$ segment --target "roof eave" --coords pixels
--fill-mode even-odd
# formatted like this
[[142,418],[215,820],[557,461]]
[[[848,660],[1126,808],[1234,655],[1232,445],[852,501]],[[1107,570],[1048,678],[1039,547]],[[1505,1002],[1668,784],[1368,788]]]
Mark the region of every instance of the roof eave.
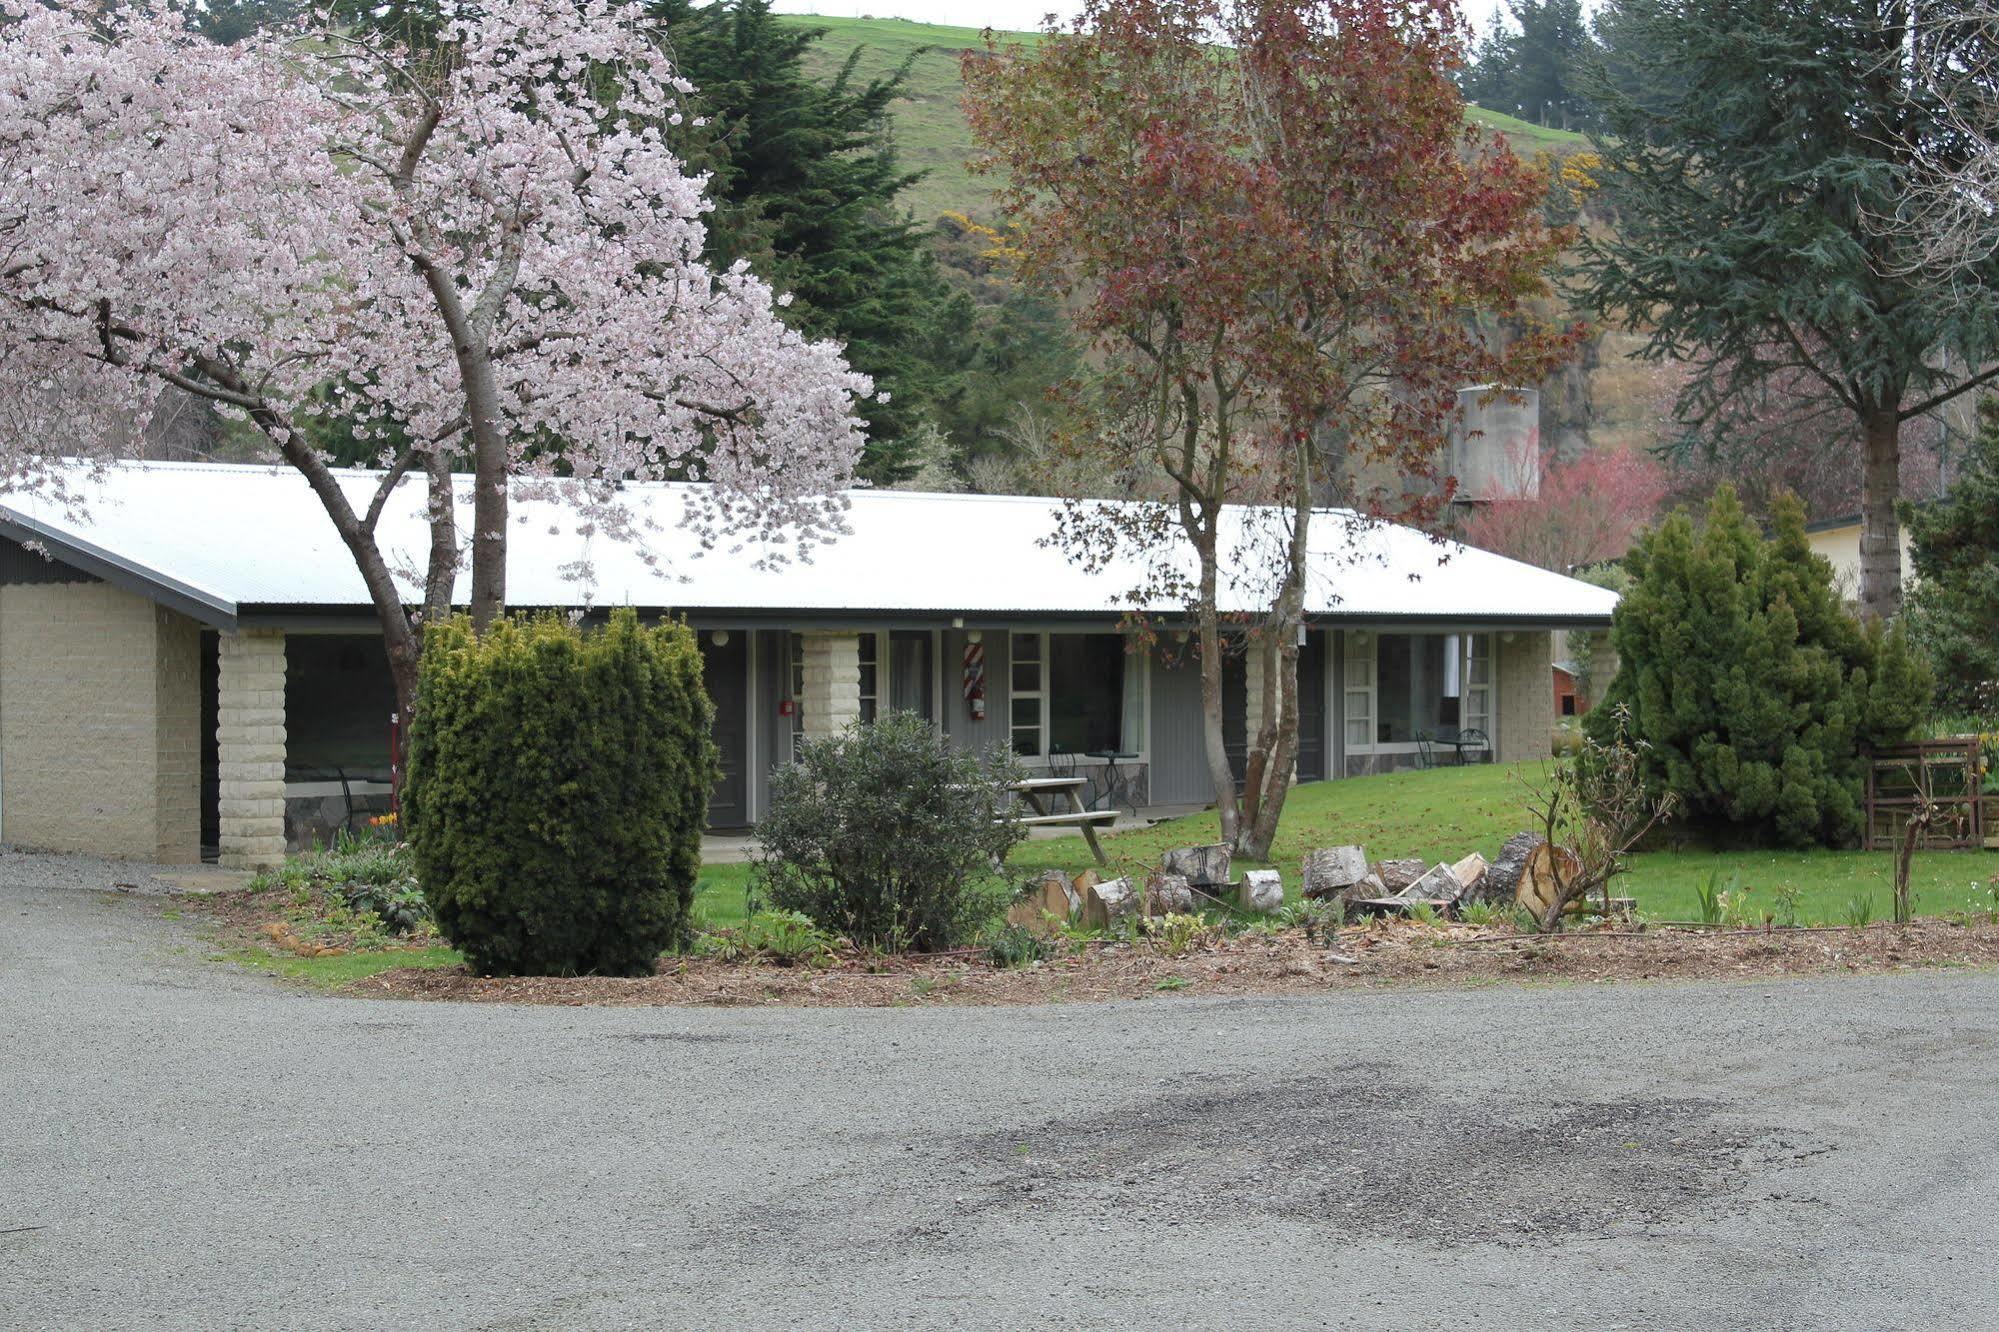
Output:
[[14,510],[0,509],[0,534],[23,544],[37,544],[62,562],[115,586],[185,615],[220,631],[234,632],[238,626],[238,604],[172,578],[73,535],[51,528]]

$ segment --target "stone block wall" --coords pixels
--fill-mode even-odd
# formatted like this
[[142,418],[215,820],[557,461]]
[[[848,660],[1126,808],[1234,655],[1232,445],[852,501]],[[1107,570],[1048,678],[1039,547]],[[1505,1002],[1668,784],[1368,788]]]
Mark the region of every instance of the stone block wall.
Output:
[[247,632],[222,635],[219,640],[217,728],[221,865],[231,868],[258,868],[279,863],[285,854],[284,809],[285,757],[285,638],[277,632]]
[[1497,734],[1494,738],[1497,761],[1511,762],[1550,757],[1554,716],[1550,632],[1543,630],[1512,630],[1495,634],[1497,689]]
[[838,735],[860,715],[860,678],[859,637],[857,633],[807,633],[802,636],[802,693],[799,703],[802,735],[814,740]]
[[169,863],[193,863],[199,860],[200,753],[199,625],[138,596],[99,582],[40,582],[0,585],[0,840],[28,846]]

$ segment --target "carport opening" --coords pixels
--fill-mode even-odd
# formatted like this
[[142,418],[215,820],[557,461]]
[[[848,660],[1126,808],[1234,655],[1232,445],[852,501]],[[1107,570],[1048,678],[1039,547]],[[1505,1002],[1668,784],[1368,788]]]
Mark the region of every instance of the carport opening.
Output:
[[390,810],[390,733],[397,698],[380,637],[373,634],[288,634],[286,649],[286,833],[288,844],[296,848],[328,845],[339,831],[361,832],[370,818]]

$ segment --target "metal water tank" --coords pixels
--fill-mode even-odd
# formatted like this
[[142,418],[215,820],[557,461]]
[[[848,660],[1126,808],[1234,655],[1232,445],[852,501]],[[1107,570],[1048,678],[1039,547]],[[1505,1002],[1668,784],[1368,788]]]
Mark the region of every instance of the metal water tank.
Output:
[[1475,503],[1504,499],[1538,499],[1541,463],[1538,390],[1485,385],[1460,389],[1448,440],[1448,470],[1457,480],[1454,501]]

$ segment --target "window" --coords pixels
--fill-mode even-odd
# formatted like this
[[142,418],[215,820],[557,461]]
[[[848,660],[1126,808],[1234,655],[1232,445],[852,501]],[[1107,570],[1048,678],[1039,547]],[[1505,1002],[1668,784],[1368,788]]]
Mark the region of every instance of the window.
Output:
[[789,669],[788,674],[789,697],[792,703],[789,733],[789,751],[793,762],[797,759],[803,731],[804,658],[804,640],[801,634],[793,633],[788,636]]
[[1016,633],[1010,641],[1010,733],[1015,753],[1030,757],[1057,754],[1137,754],[1145,751],[1145,655],[1127,651],[1125,639],[1119,634]]
[[933,637],[930,631],[895,631],[888,636],[888,697],[891,710],[913,713],[927,720],[935,721],[936,715],[933,699]]
[[1448,740],[1471,728],[1490,734],[1492,719],[1492,663],[1490,635],[1366,633],[1348,632],[1345,651],[1345,737],[1348,750],[1414,748],[1418,734]]
[[859,717],[864,722],[872,723],[879,716],[880,682],[881,678],[878,635],[871,633],[858,634],[859,689]]
[[1561,715],[1565,717],[1572,717],[1576,715],[1576,697],[1572,694],[1566,693],[1561,696]]
[[1344,736],[1346,749],[1359,751],[1371,748],[1374,742],[1375,690],[1376,677],[1375,642],[1372,633],[1350,631],[1344,635]]
[[1031,757],[1046,753],[1043,737],[1045,690],[1042,634],[1016,634],[1010,637],[1010,726],[1012,746],[1016,754]]
[[1490,635],[1474,634],[1465,637],[1463,724],[1466,729],[1477,729],[1491,736],[1492,726],[1492,648]]

